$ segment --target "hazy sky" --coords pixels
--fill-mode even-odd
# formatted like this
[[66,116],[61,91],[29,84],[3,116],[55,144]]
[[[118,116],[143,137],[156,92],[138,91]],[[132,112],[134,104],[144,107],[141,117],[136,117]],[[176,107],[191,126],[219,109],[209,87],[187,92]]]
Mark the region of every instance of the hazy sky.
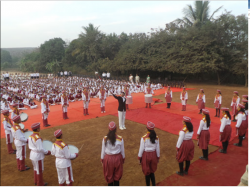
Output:
[[[150,32],[150,28],[164,28],[166,23],[168,23],[178,18],[183,18],[182,10],[188,3],[193,5],[193,1],[1,1],[1,48],[22,47],[38,47],[39,45],[52,38],[60,37],[64,40],[72,41],[78,37],[82,30],[81,26],[86,26],[90,23],[92,23],[96,26],[100,26],[99,29],[105,33],[114,33],[119,34],[122,32],[128,33],[143,32]],[[223,9],[214,16],[216,17],[225,9],[236,15],[244,14],[248,14],[248,1],[211,1],[210,6],[212,11],[223,5]]]

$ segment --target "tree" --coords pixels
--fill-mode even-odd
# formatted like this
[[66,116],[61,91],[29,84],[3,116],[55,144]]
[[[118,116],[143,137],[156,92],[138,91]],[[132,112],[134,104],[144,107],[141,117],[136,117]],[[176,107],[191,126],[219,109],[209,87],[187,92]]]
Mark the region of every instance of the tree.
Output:
[[8,51],[1,49],[1,64],[2,68],[6,68],[11,67],[12,63],[12,58],[9,52],[10,51]]
[[183,9],[184,16],[183,19],[176,19],[174,22],[185,27],[194,26],[200,26],[204,24],[209,21],[211,21],[215,13],[219,11],[222,7],[222,6],[217,9],[213,12],[211,16],[209,16],[209,6],[210,2],[208,1],[195,1],[194,3],[194,7],[191,6],[193,5],[186,5],[188,6]]

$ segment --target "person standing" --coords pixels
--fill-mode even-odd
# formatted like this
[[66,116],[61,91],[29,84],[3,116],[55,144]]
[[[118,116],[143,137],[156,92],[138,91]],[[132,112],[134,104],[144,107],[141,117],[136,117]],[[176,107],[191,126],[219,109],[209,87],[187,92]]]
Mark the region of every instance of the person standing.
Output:
[[63,95],[61,97],[61,102],[63,115],[63,119],[68,119],[67,113],[67,109],[69,106],[69,101],[65,91],[62,92]]
[[110,79],[110,74],[111,73],[107,72],[107,79]]
[[166,90],[165,94],[166,104],[167,102],[167,107],[165,108],[170,108],[172,99],[172,89],[171,91],[170,86],[168,86],[168,90]]
[[236,122],[235,117],[235,116],[237,112],[237,105],[238,105],[240,101],[240,97],[239,96],[238,91],[234,91],[234,93],[231,104],[232,110],[233,119],[232,122]]
[[52,147],[51,155],[54,155],[56,158],[55,162],[57,171],[58,177],[59,186],[65,186],[65,181],[68,186],[72,186],[74,181],[73,177],[73,173],[72,169],[71,160],[72,160],[78,157],[78,153],[72,154],[70,152],[67,144],[63,142],[62,137],[62,131],[63,130],[59,129],[54,132],[54,136],[56,137],[56,140]]
[[139,84],[139,80],[140,78],[137,73],[135,79],[136,84]]
[[49,155],[52,153],[49,151],[44,149],[43,146],[43,140],[40,135],[39,133],[40,131],[40,123],[35,123],[31,125],[32,131],[33,129],[33,133],[30,137],[29,135],[28,145],[30,150],[31,150],[30,155],[30,160],[32,161],[34,172],[34,179],[35,185],[40,186],[47,186],[48,184],[49,183],[44,183],[43,179],[44,163],[44,155]]
[[98,93],[99,99],[100,99],[101,107],[101,113],[105,113],[106,112],[105,109],[105,103],[107,95],[106,90],[105,91],[104,86],[101,86],[101,88]]
[[159,162],[160,156],[160,152],[159,139],[154,130],[155,126],[155,124],[149,121],[147,123],[147,134],[141,137],[140,146],[138,156],[139,164],[142,165],[142,170],[145,176],[146,184],[148,186],[150,186],[150,179],[152,183],[152,186],[155,186],[155,176],[154,174],[157,169],[157,166]]
[[[124,90],[125,95],[126,99],[127,102],[127,96],[131,96],[131,93],[129,89],[129,85],[127,84],[126,83]],[[126,104],[126,109],[129,109],[128,104]]]
[[[194,155],[194,144],[192,140],[193,134],[193,126],[189,117],[184,116],[183,119],[183,129],[180,131],[179,136],[176,147],[177,151],[177,153],[176,158],[179,163],[179,169],[181,170],[176,172],[177,174],[183,176],[185,173],[186,175],[188,174],[188,170],[190,165],[190,161],[193,159]],[[185,160],[186,164],[185,171],[183,171],[184,162]]]
[[182,105],[182,111],[186,111],[186,106],[188,98],[188,94],[186,90],[185,91],[185,87],[183,87],[183,91],[181,92],[180,97]]
[[19,125],[21,122],[20,116],[18,115],[13,118],[14,125],[13,126],[11,129],[12,135],[14,138],[15,139],[14,142],[15,145],[17,150],[16,152],[17,166],[18,170],[21,171],[29,170],[30,168],[25,165],[26,151],[26,144],[28,143],[28,139],[25,138],[24,134]]
[[7,71],[5,75],[6,80],[10,81],[9,80],[9,73]]
[[146,79],[146,82],[147,84],[150,83],[150,76],[148,75]]
[[117,96],[112,93],[113,97],[118,100],[119,106],[118,105],[118,110],[119,126],[120,130],[122,130],[126,129],[125,125],[126,109],[126,102],[125,93],[123,92],[122,91],[121,96]]
[[215,117],[220,117],[220,110],[222,102],[222,98],[221,91],[219,90],[217,90],[217,93],[214,100],[214,104],[216,109],[216,113]]
[[129,77],[129,82],[133,84],[133,77],[131,73]]
[[62,78],[64,73],[62,71],[61,70],[60,75]]
[[198,157],[202,160],[208,160],[208,147],[210,139],[210,134],[209,129],[211,121],[210,120],[209,111],[205,109],[202,109],[202,120],[200,122],[199,128],[197,132],[198,145],[201,150],[202,148],[203,156],[204,157]]
[[115,122],[111,121],[108,126],[109,130],[108,134],[103,138],[102,143],[101,157],[101,161],[103,168],[104,177],[109,186],[119,186],[119,182],[122,177],[123,173],[123,166],[125,159],[125,157],[124,142],[122,137],[116,134],[116,126]]
[[203,113],[202,112],[202,109],[205,109],[205,97],[204,90],[202,89],[200,89],[200,92],[197,97],[196,102],[197,104],[198,102],[198,109],[200,110],[199,114]]
[[18,105],[16,102],[13,106],[13,110],[11,116],[12,121],[14,117],[18,115],[19,115],[20,111],[19,113]]
[[[246,118],[247,128],[248,130],[248,100],[244,98],[242,99],[242,103],[245,107],[245,112]],[[245,135],[244,134],[243,139],[245,139]],[[247,132],[247,131],[246,130],[246,132]]]
[[221,108],[223,116],[221,120],[220,133],[220,140],[222,143],[223,149],[220,149],[219,152],[222,153],[227,153],[227,149],[229,141],[231,137],[232,130],[231,125],[231,116],[229,110],[229,108]]
[[9,110],[3,110],[2,113],[4,116],[3,120],[3,124],[5,132],[6,141],[8,153],[11,154],[16,154],[16,150],[15,150],[12,148],[13,138],[12,134],[11,129],[13,125],[10,119],[9,118]]
[[[154,94],[153,90],[150,85],[150,83],[148,83],[148,87],[145,88],[145,94]],[[151,107],[151,103],[146,103],[146,107],[145,108],[149,107],[148,106],[148,104],[150,109]]]
[[64,73],[64,77],[66,77],[67,79],[68,73],[65,69]]
[[46,127],[50,126],[48,123],[48,117],[50,110],[48,102],[46,99],[46,96],[42,96],[41,109],[42,116],[43,122],[43,126]]
[[84,108],[84,116],[89,115],[88,111],[88,107],[90,102],[90,96],[89,87],[87,87],[83,90],[82,97]]
[[236,128],[237,134],[239,138],[239,143],[234,143],[235,146],[242,147],[242,145],[243,137],[245,136],[247,129],[247,124],[245,111],[245,107],[244,105],[239,103],[237,107],[238,113],[237,111],[236,120],[237,118]]

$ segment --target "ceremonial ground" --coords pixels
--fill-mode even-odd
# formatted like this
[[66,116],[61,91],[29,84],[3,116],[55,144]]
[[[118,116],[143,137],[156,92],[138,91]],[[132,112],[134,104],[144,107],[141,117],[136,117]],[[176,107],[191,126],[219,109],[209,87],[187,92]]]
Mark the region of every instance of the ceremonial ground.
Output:
[[[215,114],[213,103],[217,88],[221,90],[223,98],[221,106],[230,107],[231,100],[233,91],[237,90],[241,95],[248,94],[247,88],[241,87],[234,87],[207,85],[187,85],[189,98],[188,100],[187,111],[181,111],[180,96],[181,89],[173,88],[173,101],[170,109],[167,109],[164,97],[164,93],[165,89],[155,91],[154,101],[162,101],[164,102],[155,103],[151,109],[145,108],[144,97],[143,93],[133,94],[133,104],[129,105],[130,109],[126,114],[126,130],[117,130],[117,134],[121,135],[124,139],[126,156],[123,175],[119,185],[136,186],[145,184],[145,179],[137,159],[139,147],[140,137],[146,133],[145,123],[149,120],[156,124],[156,132],[159,137],[160,141],[161,158],[155,176],[158,185],[194,185],[212,185],[216,186],[220,185],[231,186],[238,185],[240,178],[245,171],[245,167],[248,163],[248,137],[243,142],[243,147],[236,147],[231,145],[238,140],[235,136],[235,122],[231,124],[233,128],[232,139],[229,145],[228,154],[222,154],[218,152],[220,144],[219,139],[219,133],[220,119],[213,117]],[[41,135],[44,140],[56,141],[53,135],[54,130],[61,128],[63,132],[63,140],[68,144],[76,145],[80,150],[78,158],[72,161],[74,182],[74,185],[84,186],[88,185],[93,186],[107,185],[104,179],[102,167],[100,160],[101,146],[102,139],[108,132],[108,123],[114,120],[118,126],[117,112],[118,104],[117,100],[110,96],[106,102],[106,113],[101,114],[99,99],[91,99],[89,110],[90,116],[83,116],[83,105],[81,101],[70,103],[68,115],[69,119],[63,121],[61,106],[50,106],[49,120],[50,128],[42,128]],[[176,154],[176,143],[178,139],[178,134],[182,127],[182,118],[184,115],[192,118],[192,122],[194,126],[194,132],[193,141],[195,145],[195,154],[190,167],[188,176],[181,177],[175,174],[178,169],[178,164],[175,158]],[[33,173],[33,169],[23,172],[17,170],[15,155],[11,155],[7,154],[3,125],[1,125],[1,185],[6,186],[10,185],[14,186],[34,186]],[[195,101],[200,88],[204,89],[206,96],[206,108],[210,110],[210,114],[212,123],[210,129],[211,139],[209,147],[209,161],[203,161],[198,159],[202,153],[197,144],[196,134],[201,116]],[[57,186],[58,182],[55,164],[55,157],[51,156],[46,156],[44,162],[44,181],[49,183],[50,186]],[[30,109],[23,111],[29,115],[29,119],[24,123],[25,127],[31,130],[30,125],[35,122],[42,122],[40,103],[36,102],[40,108],[31,110]],[[32,164],[29,158],[29,150],[27,147],[27,153],[26,164],[32,168]]]

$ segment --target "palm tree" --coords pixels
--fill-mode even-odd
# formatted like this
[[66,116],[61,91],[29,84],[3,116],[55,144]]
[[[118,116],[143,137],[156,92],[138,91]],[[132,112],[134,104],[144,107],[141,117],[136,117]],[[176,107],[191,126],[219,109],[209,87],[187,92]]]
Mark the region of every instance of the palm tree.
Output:
[[183,9],[184,16],[183,19],[179,19],[179,18],[172,22],[185,27],[194,26],[199,26],[203,24],[204,24],[212,19],[215,13],[216,13],[223,7],[221,6],[214,11],[210,17],[209,15],[209,11],[210,7],[209,6],[210,2],[208,1],[195,1],[194,3],[194,7],[191,6],[193,5],[186,5],[188,6]]

